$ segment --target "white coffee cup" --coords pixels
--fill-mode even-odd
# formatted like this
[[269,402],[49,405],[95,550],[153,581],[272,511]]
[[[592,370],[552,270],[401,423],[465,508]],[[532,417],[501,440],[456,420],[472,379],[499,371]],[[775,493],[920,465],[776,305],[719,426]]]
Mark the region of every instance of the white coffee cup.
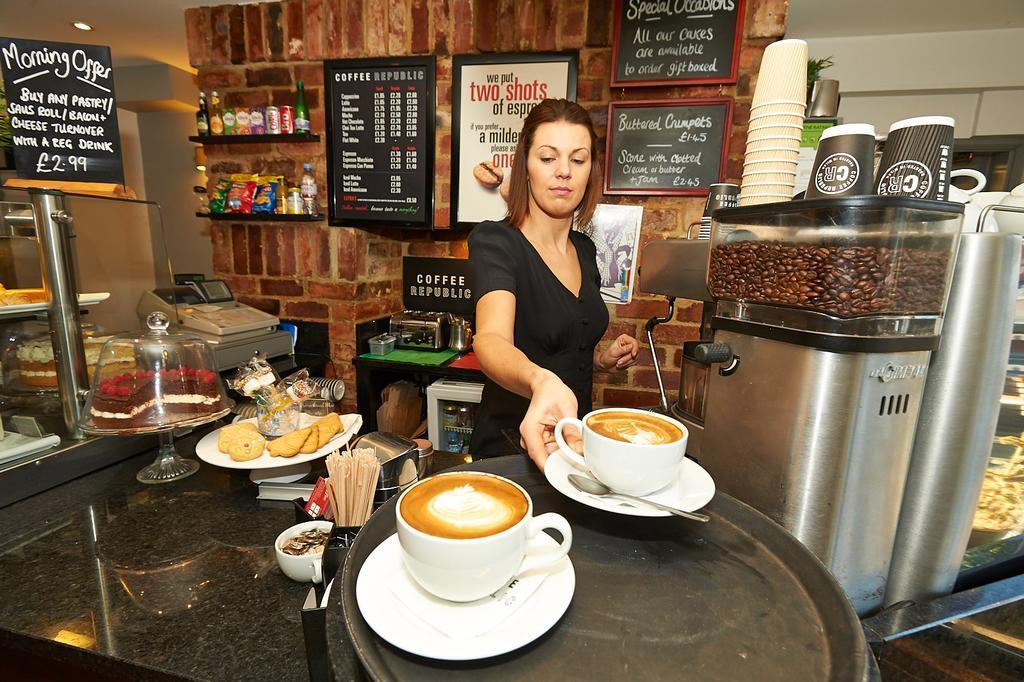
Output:
[[[483,598],[499,590],[514,576],[550,565],[567,555],[572,543],[572,532],[568,521],[557,513],[547,513],[534,517],[532,499],[522,487],[504,477],[478,472],[449,472],[424,479],[403,492],[396,505],[396,524],[403,562],[410,575],[423,589],[440,598],[456,602],[468,602]],[[495,478],[516,488],[525,498],[527,506],[525,514],[515,525],[492,535],[463,539],[448,538],[429,534],[413,527],[402,515],[402,502],[417,488],[442,477],[466,476]],[[557,530],[563,539],[555,550],[526,554],[529,541],[547,528]]]
[[[582,420],[567,417],[559,420],[554,429],[554,435],[562,455],[577,465],[589,468],[595,477],[614,491],[635,495],[645,495],[661,489],[672,483],[677,478],[679,466],[686,452],[688,432],[683,424],[674,419],[642,410],[615,407],[596,410],[589,413]],[[680,430],[682,437],[672,442],[653,444],[644,444],[617,440],[595,432],[588,423],[594,416],[612,412],[634,413],[646,419],[658,419],[670,423]],[[565,442],[563,432],[565,425],[573,425],[582,432],[584,457],[572,450]]]
[[292,580],[299,582],[310,582],[319,583],[323,582],[322,567],[323,548],[319,553],[296,556],[283,552],[282,547],[292,538],[306,531],[317,529],[330,533],[334,524],[329,521],[309,521],[292,526],[279,534],[275,542],[275,554],[279,565],[283,573]]

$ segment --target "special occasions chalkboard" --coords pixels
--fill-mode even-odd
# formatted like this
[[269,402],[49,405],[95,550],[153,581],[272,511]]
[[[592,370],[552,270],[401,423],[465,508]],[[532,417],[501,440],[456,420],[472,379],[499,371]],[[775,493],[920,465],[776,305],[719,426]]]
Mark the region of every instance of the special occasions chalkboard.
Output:
[[746,0],[616,0],[614,19],[612,87],[736,82]]
[[0,37],[0,68],[3,74],[17,173],[19,177],[28,179],[112,183],[123,184],[123,170],[109,47]]
[[732,98],[710,98],[681,100],[613,102],[609,104],[604,189],[606,194],[685,195],[705,195],[711,184],[720,182],[726,163],[732,116]]
[[432,56],[335,60],[324,62],[328,159],[329,225],[431,227],[433,223],[433,195],[435,123],[434,102],[436,58]]

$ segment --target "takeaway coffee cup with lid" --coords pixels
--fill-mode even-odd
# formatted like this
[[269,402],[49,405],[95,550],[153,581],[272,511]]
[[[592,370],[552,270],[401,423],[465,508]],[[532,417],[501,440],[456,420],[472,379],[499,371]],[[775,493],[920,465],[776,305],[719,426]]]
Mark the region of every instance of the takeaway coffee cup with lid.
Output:
[[869,124],[847,124],[834,126],[825,130],[820,138],[805,197],[809,199],[816,198],[830,198],[873,194],[873,162],[875,143],[875,128]]
[[905,119],[891,125],[878,168],[875,185],[876,193],[880,195],[901,196],[924,199],[947,200],[949,195],[949,177],[952,161],[955,122],[953,118],[942,116],[927,116]]

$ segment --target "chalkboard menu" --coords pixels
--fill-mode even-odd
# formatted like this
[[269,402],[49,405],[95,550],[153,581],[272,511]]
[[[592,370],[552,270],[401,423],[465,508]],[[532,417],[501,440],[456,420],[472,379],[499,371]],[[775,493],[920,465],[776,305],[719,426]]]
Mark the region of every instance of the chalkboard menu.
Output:
[[433,223],[434,127],[435,56],[425,57],[334,60],[324,62],[328,153],[329,223],[333,225],[422,227],[430,228]]
[[3,75],[13,142],[15,163],[18,176],[26,179],[92,182],[123,184],[123,172],[109,47],[0,37],[0,65]]
[[704,99],[614,102],[609,105],[604,190],[607,194],[681,195],[707,195],[709,185],[721,181],[728,153],[727,146],[732,122],[732,98],[710,98]]
[[650,86],[674,84],[736,83],[746,0],[615,0],[612,86]]

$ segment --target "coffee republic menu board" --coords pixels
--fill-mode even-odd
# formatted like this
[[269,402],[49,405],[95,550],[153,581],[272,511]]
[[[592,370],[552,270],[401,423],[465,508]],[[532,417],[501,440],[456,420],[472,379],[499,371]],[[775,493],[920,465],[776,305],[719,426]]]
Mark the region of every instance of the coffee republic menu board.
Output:
[[333,60],[324,62],[328,156],[329,223],[333,225],[418,227],[431,229],[433,221],[433,185],[435,129],[434,101],[436,59],[432,56],[425,57]]
[[614,19],[612,87],[736,82],[746,0],[616,0]]
[[16,169],[19,177],[29,179],[123,184],[123,172],[110,51],[104,46],[39,41],[16,38],[0,38],[0,67],[3,75]]
[[727,145],[731,129],[733,100],[729,98],[614,102],[609,105],[606,147],[605,194],[680,195],[706,195],[710,185],[721,181],[728,156]]

